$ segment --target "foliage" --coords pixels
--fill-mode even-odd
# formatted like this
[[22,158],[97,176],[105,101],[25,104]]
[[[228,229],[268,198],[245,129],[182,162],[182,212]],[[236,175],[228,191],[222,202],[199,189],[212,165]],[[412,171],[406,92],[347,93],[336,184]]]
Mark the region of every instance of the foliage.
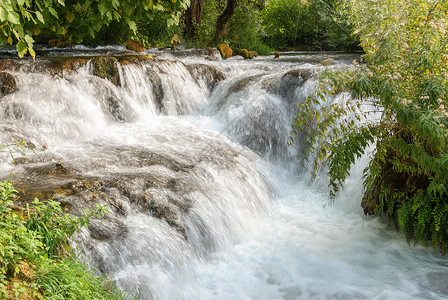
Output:
[[[365,192],[363,204],[366,213],[385,213],[408,236],[425,245],[430,239],[434,247],[439,246],[442,253],[446,253],[448,246],[446,219],[448,208],[448,130],[448,114],[446,110],[448,103],[448,57],[447,53],[448,31],[447,25],[448,5],[447,1],[417,0],[390,0],[380,3],[373,1],[363,2],[344,0],[340,7],[354,27],[354,34],[358,35],[365,53],[364,59],[367,65],[345,72],[324,73],[322,85],[327,84],[317,95],[299,106],[301,111],[296,118],[294,132],[309,130],[306,141],[309,150],[316,148],[318,153],[316,162],[327,159],[333,198],[337,192],[339,184],[344,181],[355,159],[361,155],[369,144],[375,143],[376,148],[369,165],[365,171]],[[326,95],[348,90],[352,95],[341,102],[327,103],[322,111],[319,107],[326,101]],[[377,111],[381,112],[381,117],[373,119],[368,114]]]
[[[24,140],[17,140],[13,143],[9,144],[0,144],[0,152],[5,151],[6,151],[13,161],[13,163],[16,163],[16,158],[17,152],[22,157],[26,155],[27,150],[31,150],[34,154],[38,156],[38,154],[34,148],[26,143]],[[44,149],[45,151],[45,147],[44,145]]]
[[261,39],[264,34],[264,30],[261,23],[260,12],[256,4],[250,1],[240,1],[237,9],[234,15],[230,20],[228,26],[228,34],[227,34],[229,42],[231,48],[236,49],[240,49],[245,48],[245,49],[257,51],[258,54],[263,55],[267,55],[271,52],[269,48],[262,43]]
[[5,0],[0,3],[0,44],[15,43],[19,56],[23,57],[28,51],[33,58],[36,52],[33,50],[34,38],[42,33],[43,38],[53,37],[61,39],[70,43],[80,43],[89,38],[94,38],[101,29],[114,22],[127,26],[136,36],[139,32],[138,23],[142,21],[152,20],[156,16],[164,19],[168,26],[178,24],[181,16],[181,9],[187,9],[190,0],[171,1],[167,0],[149,0],[131,1],[109,0],[83,0],[79,1],[69,0],[39,0],[35,1],[23,0]]
[[[37,298],[42,292],[47,299],[120,299],[124,298],[112,289],[105,289],[103,285],[104,279],[97,278],[77,261],[73,257],[67,241],[80,226],[86,226],[90,217],[98,215],[104,212],[103,208],[88,212],[85,216],[75,217],[63,213],[58,202],[51,200],[41,202],[36,199],[33,208],[29,207],[25,210],[13,204],[17,194],[11,182],[5,181],[0,183],[0,299],[11,297],[17,298],[21,295],[32,294]],[[36,279],[33,273],[37,272]],[[82,295],[76,298],[75,295]]]
[[[69,259],[61,263],[56,264],[47,262],[41,265],[36,275],[36,280],[44,291],[43,296],[47,299],[65,299],[82,300],[86,299],[105,300],[115,300],[128,298],[123,293],[116,290],[108,281],[103,278],[93,276],[90,270],[76,260]],[[106,290],[105,285],[110,285]]]
[[295,48],[301,48],[305,50],[309,50],[356,49],[356,42],[350,38],[349,31],[349,27],[344,20],[340,18],[333,6],[334,0],[272,0],[267,3],[266,8],[261,12],[262,23],[264,27],[264,40],[270,47],[278,49]]

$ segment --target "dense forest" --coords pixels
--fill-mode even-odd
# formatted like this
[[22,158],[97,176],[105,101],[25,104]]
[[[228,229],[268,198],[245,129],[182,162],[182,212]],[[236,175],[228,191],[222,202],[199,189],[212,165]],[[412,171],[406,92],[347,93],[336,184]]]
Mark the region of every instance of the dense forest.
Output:
[[191,48],[215,47],[220,41],[235,49],[244,48],[257,51],[261,54],[267,54],[272,50],[300,49],[305,50],[343,50],[356,49],[358,43],[350,37],[350,28],[334,7],[334,0],[312,0],[308,1],[282,0],[263,1],[241,0],[219,0],[207,1],[201,0],[153,1],[134,1],[102,0],[98,1],[44,0],[35,1],[23,0],[10,0],[2,3],[0,7],[0,44],[16,44],[20,57],[27,52],[34,56],[34,44],[44,45],[51,41],[53,45],[62,46],[80,44],[92,46],[110,44],[122,44],[130,40],[141,42],[146,47],[168,47],[174,34],[180,35],[183,46]]
[[[327,166],[331,190],[330,198],[335,198],[356,160],[374,146],[365,174],[362,204],[365,214],[386,216],[410,241],[431,247],[445,255],[448,250],[448,96],[448,2],[439,0],[389,0],[385,1],[323,0],[142,0],[133,1],[112,0],[5,0],[0,3],[0,45],[16,46],[19,58],[29,54],[35,59],[38,48],[44,45],[67,47],[79,44],[92,46],[138,42],[147,47],[169,48],[174,42],[186,48],[214,48],[221,42],[233,49],[250,49],[263,56],[276,51],[301,50],[314,51],[337,50],[364,50],[362,64],[348,70],[323,72],[317,94],[300,105],[292,127],[293,136],[300,136],[305,131],[305,155],[314,160],[316,170],[321,163]],[[88,225],[88,217],[104,213],[103,208],[89,212],[88,216],[72,219],[66,218],[56,202],[35,202],[36,209],[25,213],[15,210],[13,202],[17,192],[10,182],[2,182],[0,188],[0,298],[27,293],[37,299],[43,298],[42,293],[49,293],[53,285],[63,285],[58,276],[73,282],[76,276],[81,277],[79,290],[66,290],[81,299],[93,291],[96,299],[122,299],[113,289],[104,289],[104,279],[93,279],[81,264],[69,258],[70,247],[65,242],[79,227]],[[341,103],[326,103],[328,97],[344,92],[351,95]],[[25,276],[33,264],[38,266],[37,279]],[[49,233],[47,227],[59,225],[56,231]],[[381,112],[381,118],[372,119],[369,115]],[[21,281],[10,281],[22,273]],[[22,233],[19,237],[14,233],[18,227]],[[56,265],[53,261],[62,261],[63,265]]]

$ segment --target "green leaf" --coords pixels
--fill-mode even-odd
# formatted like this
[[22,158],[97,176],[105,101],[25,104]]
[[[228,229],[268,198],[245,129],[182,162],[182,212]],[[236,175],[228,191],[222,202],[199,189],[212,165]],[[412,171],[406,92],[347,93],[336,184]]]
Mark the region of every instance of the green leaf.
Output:
[[8,11],[3,7],[1,7],[0,10],[0,22],[2,22],[6,21],[8,15]]
[[127,19],[127,23],[132,31],[135,33],[137,30],[136,23],[134,21]]
[[25,43],[22,41],[18,41],[20,42],[16,45],[17,53],[18,51],[18,56],[21,58],[25,55],[27,51],[27,47]]
[[56,18],[58,19],[58,15],[55,9],[51,7],[48,8],[50,13]]
[[98,3],[98,7],[99,11],[102,16],[106,14],[109,9],[108,10],[108,6],[106,2],[102,1]]
[[28,48],[30,54],[33,58],[34,61],[36,54],[34,49],[32,48]]
[[15,24],[20,24],[20,16],[17,12],[13,11],[9,11],[7,16],[7,20],[12,23]]
[[35,12],[36,16],[40,22],[44,24],[45,22],[45,21],[41,13],[42,12],[37,11]]
[[24,38],[28,46],[28,47],[32,47],[33,46],[34,40],[31,36],[27,35],[26,34]]
[[67,13],[65,17],[66,17],[66,18],[69,23],[73,23],[71,22],[73,21],[75,17],[73,13]]

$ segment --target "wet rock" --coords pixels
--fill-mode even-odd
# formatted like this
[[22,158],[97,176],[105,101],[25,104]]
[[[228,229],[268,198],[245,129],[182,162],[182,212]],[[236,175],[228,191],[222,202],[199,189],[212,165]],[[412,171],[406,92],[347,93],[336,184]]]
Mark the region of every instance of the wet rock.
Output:
[[104,56],[106,57],[98,57],[94,58],[92,62],[93,64],[93,74],[101,78],[106,79],[113,83],[114,85],[119,86],[120,86],[120,82],[119,73],[117,65],[118,61],[117,58],[113,57],[108,57]]
[[209,91],[212,91],[219,82],[225,79],[225,74],[219,69],[213,66],[200,64],[192,65],[187,66],[187,68],[194,79],[198,82],[202,80],[206,85]]
[[18,90],[14,76],[6,72],[0,72],[0,97],[5,95],[10,94]]
[[133,41],[128,41],[126,45],[126,48],[132,51],[137,52],[144,52],[145,50],[145,49],[141,43]]
[[332,58],[330,58],[320,61],[320,65],[325,66],[333,65],[335,62],[336,61]]
[[275,52],[274,53],[274,58],[279,58],[280,57],[280,53],[277,51]]
[[0,70],[9,70],[16,71],[20,69],[20,64],[17,60],[13,59],[1,59],[0,62]]
[[195,49],[177,50],[176,52],[172,52],[171,54],[177,57],[197,56],[201,56],[207,58],[205,59],[215,61],[220,59],[221,57],[219,50],[210,48],[206,48],[208,49]]
[[253,57],[253,53],[251,53],[246,49],[241,49],[240,48],[239,53],[244,59],[252,59]]
[[109,239],[119,234],[124,226],[122,222],[116,219],[112,220],[108,219],[97,220],[99,219],[94,219],[90,221],[88,228],[91,236],[95,239],[100,240],[104,240]]
[[51,47],[62,48],[66,46],[67,46],[67,42],[59,39],[52,39],[48,41],[48,45]]
[[220,53],[222,58],[225,59],[230,58],[232,56],[232,52],[233,52],[231,48],[230,48],[226,45],[222,43],[217,46],[217,50],[218,49]]
[[152,84],[153,94],[156,101],[157,107],[159,111],[162,109],[163,105],[164,92],[162,83],[161,79],[158,74],[154,69],[151,68],[147,70],[147,75]]

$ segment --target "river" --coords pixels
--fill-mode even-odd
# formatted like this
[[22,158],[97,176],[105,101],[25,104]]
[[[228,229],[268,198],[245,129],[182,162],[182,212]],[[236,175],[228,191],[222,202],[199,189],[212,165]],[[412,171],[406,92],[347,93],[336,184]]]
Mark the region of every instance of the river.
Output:
[[[75,213],[95,202],[108,205],[111,214],[103,220],[97,220],[78,234],[85,261],[107,275],[119,288],[145,299],[448,299],[448,261],[430,249],[411,245],[383,219],[364,216],[360,205],[362,194],[362,172],[368,158],[364,157],[354,166],[345,186],[332,205],[328,205],[328,182],[322,174],[311,183],[309,163],[299,157],[300,141],[287,147],[291,121],[296,109],[295,102],[301,102],[314,90],[316,74],[324,68],[318,62],[329,57],[335,58],[334,68],[348,68],[356,56],[336,53],[290,53],[277,59],[265,56],[246,61],[239,57],[223,60],[208,56],[174,56],[168,52],[149,51],[156,61],[119,65],[120,86],[93,75],[91,63],[72,71],[57,75],[31,67],[32,62],[23,62],[21,68],[8,71],[17,79],[18,91],[0,98],[0,141],[25,140],[39,148],[46,143],[49,149],[36,156],[29,154],[15,166],[7,153],[3,153],[0,169],[1,178],[12,178],[29,186],[71,186],[71,192],[57,198],[69,203]],[[56,164],[70,170],[69,175],[35,171]]]

